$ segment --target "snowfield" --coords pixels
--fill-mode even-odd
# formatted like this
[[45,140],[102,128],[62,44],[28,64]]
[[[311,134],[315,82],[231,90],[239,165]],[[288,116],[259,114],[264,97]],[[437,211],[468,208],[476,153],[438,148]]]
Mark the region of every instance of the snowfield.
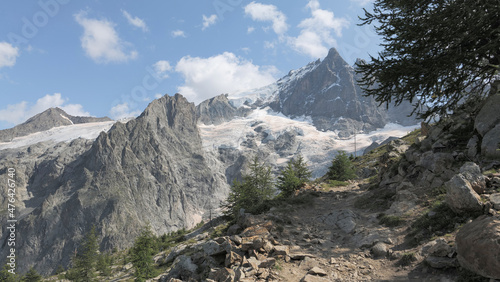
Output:
[[116,121],[108,121],[104,122],[101,122],[78,124],[56,127],[46,131],[30,134],[26,136],[14,138],[11,142],[0,142],[0,150],[6,149],[17,148],[30,145],[41,142],[50,141],[55,143],[62,142],[69,142],[77,138],[81,138],[93,140],[97,138],[102,131],[107,132]]

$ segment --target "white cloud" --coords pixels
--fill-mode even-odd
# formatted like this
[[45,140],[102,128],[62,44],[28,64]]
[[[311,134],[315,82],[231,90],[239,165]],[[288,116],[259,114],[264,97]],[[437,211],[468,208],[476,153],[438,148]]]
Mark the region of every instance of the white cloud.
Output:
[[7,107],[3,109],[0,109],[0,121],[4,121],[14,125],[21,123],[25,121],[31,117],[48,109],[54,107],[58,107],[62,109],[69,114],[75,116],[90,116],[90,114],[84,110],[82,105],[78,104],[67,104],[68,99],[63,98],[60,93],[56,93],[52,95],[48,94],[41,98],[33,105],[29,105],[29,103],[25,101],[12,105],[7,105]]
[[248,27],[247,30],[247,34],[249,34],[255,31],[255,29],[252,25],[251,27]]
[[208,17],[204,15],[202,16],[203,18],[203,25],[202,30],[204,30],[210,26],[216,23],[217,19],[218,19],[217,15],[213,14],[212,15]]
[[155,93],[155,97],[154,95],[155,99],[158,99],[164,96],[165,95],[163,95],[159,93],[157,93],[156,95]]
[[141,28],[143,32],[147,32],[148,30],[148,28],[145,22],[141,19],[137,17],[132,17],[132,15],[126,11],[124,10],[122,10],[122,12],[123,16],[127,19],[128,23],[138,28]]
[[17,57],[19,56],[19,50],[17,47],[13,47],[10,43],[4,42],[0,42],[0,68],[5,67],[11,67],[15,65]]
[[126,103],[119,104],[111,108],[110,112],[110,117],[115,120],[117,120],[125,118],[136,117],[140,115],[142,111],[135,110],[137,111],[132,111],[129,106],[128,103],[124,102]]
[[306,7],[311,10],[311,17],[303,20],[298,26],[301,30],[299,37],[293,37],[289,38],[289,43],[291,44],[292,48],[299,52],[315,58],[320,58],[327,55],[329,48],[336,46],[336,41],[332,32],[338,37],[341,37],[343,29],[349,27],[349,21],[344,18],[335,18],[334,13],[327,10],[320,9],[320,3],[316,0],[310,0]]
[[288,26],[286,22],[287,18],[276,6],[272,5],[257,3],[254,1],[244,7],[245,14],[250,15],[253,20],[260,21],[271,21],[273,30],[276,34],[281,35],[285,33],[288,29]]
[[97,63],[124,62],[137,57],[137,52],[133,50],[127,52],[126,50],[130,43],[124,42],[118,35],[114,28],[115,24],[106,20],[100,20],[87,18],[85,12],[81,11],[80,13],[74,15],[75,20],[84,28],[84,32],[80,39],[81,39],[81,44],[87,55]]
[[175,30],[171,32],[172,36],[172,37],[176,38],[177,37],[184,37],[185,39],[186,35],[185,32],[181,30]]
[[186,56],[180,59],[176,66],[175,70],[183,75],[186,84],[178,88],[178,92],[185,96],[189,100],[196,103],[199,103],[214,96],[225,93],[233,93],[240,90],[246,90],[264,86],[274,82],[278,71],[274,66],[266,67],[262,67],[255,65],[251,62],[226,51],[225,53],[207,58],[194,57]]
[[161,60],[152,65],[157,74],[159,78],[168,78],[168,76],[167,72],[171,71],[172,69],[172,67],[169,62],[164,60]]

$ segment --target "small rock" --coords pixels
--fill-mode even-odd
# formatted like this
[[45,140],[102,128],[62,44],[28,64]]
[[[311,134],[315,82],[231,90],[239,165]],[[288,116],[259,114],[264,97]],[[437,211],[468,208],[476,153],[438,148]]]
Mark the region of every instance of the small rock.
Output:
[[274,246],[273,249],[274,255],[279,256],[288,256],[289,254],[289,247],[287,246]]
[[434,245],[430,247],[428,251],[431,256],[438,257],[445,257],[449,255],[447,254],[453,253],[453,250],[451,246],[449,246],[445,240],[441,238],[436,240]]
[[490,198],[490,202],[493,204],[493,208],[497,210],[500,210],[500,193],[494,193],[496,194],[491,194],[489,200]]
[[261,236],[261,237],[270,235],[268,229],[262,226],[258,225],[259,226],[252,226],[245,229],[240,235],[242,237],[246,237]]
[[242,238],[240,236],[236,235],[232,235],[230,238],[230,240],[234,242],[235,244],[240,245],[242,244]]
[[232,225],[228,228],[227,233],[228,236],[237,235],[242,229],[240,225],[236,224],[235,224],[233,225]]
[[238,254],[234,252],[230,251],[232,252],[226,254],[225,265],[227,267],[229,267],[238,263],[241,263],[242,261],[242,257]]
[[329,279],[323,278],[318,276],[307,274],[307,275],[303,277],[300,281],[303,282],[317,282],[330,281]]
[[314,267],[308,271],[307,274],[321,276],[327,276],[327,272],[322,269],[318,267]]
[[268,258],[266,259],[259,264],[259,268],[270,268],[274,266],[276,262],[276,259],[274,258]]
[[251,267],[256,270],[258,270],[261,262],[254,257],[249,257],[251,258],[245,259],[243,261],[243,266],[250,267]]
[[387,255],[389,250],[386,244],[381,242],[380,242],[376,244],[371,248],[371,252],[376,258],[380,257],[384,257]]
[[294,260],[304,260],[306,258],[315,258],[315,256],[310,254],[302,253],[293,253],[295,254],[290,254],[290,258]]

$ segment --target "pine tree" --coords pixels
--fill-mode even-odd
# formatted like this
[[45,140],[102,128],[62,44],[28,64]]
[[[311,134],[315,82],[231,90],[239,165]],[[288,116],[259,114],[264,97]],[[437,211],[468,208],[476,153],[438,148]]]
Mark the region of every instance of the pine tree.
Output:
[[302,185],[308,181],[309,181],[312,176],[312,173],[307,166],[307,164],[301,154],[298,155],[292,159],[292,164],[296,175],[299,179],[301,181],[301,185]]
[[435,0],[431,1],[417,0],[375,0],[373,12],[366,11],[361,25],[376,24],[376,32],[382,37],[384,50],[376,57],[372,57],[370,62],[357,64],[357,72],[363,75],[361,82],[362,88],[378,102],[399,104],[406,99],[414,104],[416,112],[423,118],[438,114],[442,116],[454,110],[461,102],[479,100],[488,95],[488,86],[492,85],[490,93],[496,93],[499,81],[498,74],[500,63],[500,6],[498,0],[483,0],[479,1],[461,0]]
[[23,282],[35,282],[42,281],[42,277],[32,266],[22,279]]
[[289,161],[285,169],[283,169],[278,177],[277,182],[277,188],[281,191],[281,195],[285,197],[292,196],[293,192],[299,189],[303,183],[299,177],[298,177],[294,167],[292,161]]
[[98,256],[98,252],[99,244],[98,244],[95,226],[92,226],[91,230],[86,235],[83,243],[78,250],[76,255],[73,261],[73,268],[69,275],[73,280],[78,281],[86,282],[94,280],[95,274],[94,273]]
[[19,278],[17,274],[14,274],[10,272],[9,271],[10,268],[6,263],[0,271],[0,281],[11,282],[15,282],[19,281]]
[[153,256],[155,252],[156,245],[155,238],[154,234],[152,233],[151,226],[148,224],[141,232],[141,233],[135,240],[134,245],[131,250],[131,260],[134,266],[135,272],[136,281],[144,281],[155,276],[156,272],[154,265]]
[[271,167],[265,165],[260,162],[258,157],[254,157],[253,161],[249,166],[250,173],[242,176],[242,181],[234,181],[225,204],[221,205],[225,210],[225,215],[231,218],[236,219],[240,209],[244,208],[247,212],[254,213],[258,213],[260,210],[264,202],[272,198],[274,193],[273,179],[271,171]]
[[354,170],[352,162],[344,151],[337,151],[337,155],[333,160],[328,172],[327,173],[327,177],[332,180],[344,181],[356,178],[355,170]]

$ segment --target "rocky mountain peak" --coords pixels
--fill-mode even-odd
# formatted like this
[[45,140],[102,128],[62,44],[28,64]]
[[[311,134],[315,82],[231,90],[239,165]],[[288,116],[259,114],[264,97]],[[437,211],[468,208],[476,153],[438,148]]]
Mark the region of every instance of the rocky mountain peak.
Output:
[[9,129],[0,130],[0,142],[9,142],[16,137],[25,136],[34,133],[48,130],[55,127],[86,123],[96,122],[111,121],[111,119],[107,117],[100,118],[90,117],[73,116],[68,114],[63,110],[57,107],[50,108],[30,118],[23,123]]

